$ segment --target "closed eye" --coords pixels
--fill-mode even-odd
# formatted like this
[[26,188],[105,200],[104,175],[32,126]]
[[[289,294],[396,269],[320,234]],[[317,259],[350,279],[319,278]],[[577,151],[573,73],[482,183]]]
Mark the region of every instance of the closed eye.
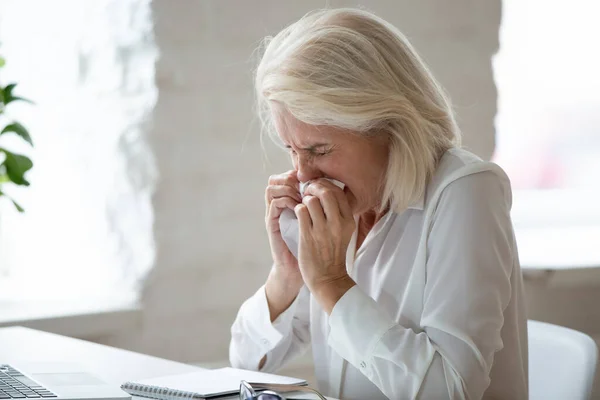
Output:
[[[331,149],[322,150],[318,151],[315,149],[325,147],[322,145],[318,145],[320,146],[309,147],[311,148],[302,149],[302,151],[307,153],[311,156],[315,156],[317,157],[324,156],[330,153]],[[297,154],[295,150],[290,146],[286,144],[285,148],[290,152],[293,154]]]

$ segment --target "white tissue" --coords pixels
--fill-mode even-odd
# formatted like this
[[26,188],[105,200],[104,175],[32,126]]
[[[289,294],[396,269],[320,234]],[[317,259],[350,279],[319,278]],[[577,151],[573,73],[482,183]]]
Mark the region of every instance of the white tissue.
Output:
[[[284,241],[287,245],[293,255],[298,259],[298,248],[299,242],[298,223],[297,218],[293,210],[289,209],[285,209],[280,216],[279,221],[281,234]],[[300,183],[299,190],[300,194],[304,197],[304,191],[306,187],[311,181]],[[337,180],[325,178],[342,189],[345,189],[345,184]]]

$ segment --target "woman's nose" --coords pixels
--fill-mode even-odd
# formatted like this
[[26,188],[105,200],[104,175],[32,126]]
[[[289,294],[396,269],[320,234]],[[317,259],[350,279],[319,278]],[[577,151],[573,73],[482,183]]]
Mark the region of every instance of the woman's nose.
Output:
[[322,177],[322,175],[320,171],[312,166],[307,162],[299,159],[297,166],[297,177],[300,182],[305,182]]

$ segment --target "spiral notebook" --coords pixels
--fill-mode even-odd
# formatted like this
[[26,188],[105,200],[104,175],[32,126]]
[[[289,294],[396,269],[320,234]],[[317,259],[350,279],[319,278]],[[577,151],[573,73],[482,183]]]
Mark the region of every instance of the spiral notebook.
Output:
[[249,382],[262,382],[258,385],[276,384],[302,387],[308,385],[305,380],[265,373],[226,367],[212,370],[202,370],[195,372],[142,380],[138,382],[126,382],[121,385],[121,389],[132,395],[161,400],[196,399],[201,400],[239,393],[240,380],[245,380]]

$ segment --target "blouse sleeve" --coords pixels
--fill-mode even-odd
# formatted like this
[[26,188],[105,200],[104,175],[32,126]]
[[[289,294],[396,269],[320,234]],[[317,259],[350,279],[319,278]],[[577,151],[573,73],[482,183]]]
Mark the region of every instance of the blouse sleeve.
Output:
[[304,286],[294,301],[276,320],[271,323],[269,309],[263,285],[254,295],[243,303],[231,328],[231,338],[229,352],[230,363],[234,367],[251,370],[258,370],[261,359],[266,355],[267,359],[261,370],[268,372],[275,371],[285,364],[306,351],[310,342],[309,319],[309,292]]

